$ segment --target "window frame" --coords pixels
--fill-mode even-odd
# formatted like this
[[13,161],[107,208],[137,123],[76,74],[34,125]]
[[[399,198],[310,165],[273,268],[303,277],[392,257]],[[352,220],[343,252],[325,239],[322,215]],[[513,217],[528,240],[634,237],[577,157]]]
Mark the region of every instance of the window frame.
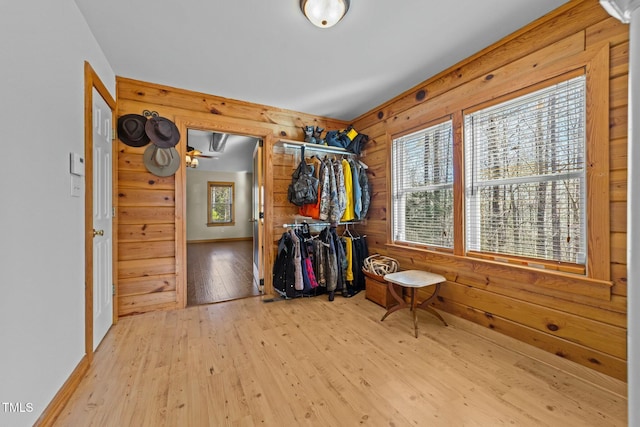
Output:
[[[218,226],[235,226],[235,182],[213,181],[207,181],[207,227]],[[230,220],[222,222],[216,222],[212,221],[212,213],[213,209],[212,200],[212,188],[216,187],[225,188],[229,188],[231,193],[230,208]]]
[[[453,146],[455,143],[454,132],[455,134],[455,123],[451,115],[447,115],[426,122],[420,125],[394,135],[390,140],[391,149],[390,154],[390,192],[391,207],[389,211],[391,215],[390,225],[391,229],[390,235],[391,241],[395,244],[411,247],[422,248],[440,252],[453,253],[455,242],[453,242],[451,247],[419,242],[412,242],[404,240],[396,240],[395,235],[395,225],[396,219],[394,215],[395,209],[393,200],[396,186],[394,182],[395,174],[394,165],[394,142],[399,139],[417,133],[422,132],[429,128],[441,125],[447,122],[451,122],[452,146],[452,168],[455,169],[454,154],[455,149]],[[455,174],[450,184],[433,184],[426,187],[438,187],[438,189],[450,188],[454,190]],[[452,214],[455,216],[455,202],[454,200],[452,210]],[[452,222],[454,222],[453,229],[455,230],[455,217]],[[455,239],[455,232],[452,239]]]
[[[409,259],[415,257],[455,269],[462,267],[482,274],[504,276],[556,290],[603,299],[610,299],[611,285],[610,183],[609,176],[609,50],[605,44],[577,52],[559,61],[544,63],[525,57],[515,63],[503,66],[510,71],[501,73],[502,68],[450,88],[431,94],[429,101],[416,105],[401,115],[389,118],[386,131],[387,151],[387,187],[386,206],[387,212],[392,212],[391,187],[391,142],[397,136],[423,126],[431,118],[452,115],[454,123],[454,249],[452,255],[394,242],[391,221],[386,220],[386,245],[400,256]],[[586,225],[587,256],[585,269],[561,268],[556,264],[517,258],[488,257],[465,251],[465,185],[464,144],[462,128],[462,111],[477,108],[500,97],[530,91],[537,85],[546,85],[554,79],[563,78],[573,73],[583,73],[586,77]],[[531,53],[532,59],[543,55],[541,51]],[[527,66],[528,61],[534,63],[535,71]]]
[[[586,118],[587,114],[586,108],[588,96],[586,70],[582,68],[532,85],[528,87],[500,96],[462,111],[464,122],[466,115],[494,106],[499,105],[559,83],[565,82],[577,77],[585,77],[585,122],[584,131],[585,135],[584,148],[585,157],[583,169],[579,177],[584,187],[584,200],[580,200],[583,208],[588,204],[588,197],[586,185],[587,177],[587,159],[586,155],[588,143]],[[585,274],[586,268],[586,258],[584,264],[562,261],[558,261],[509,253],[489,252],[467,249],[466,254],[473,257],[510,263],[520,264],[580,274]],[[470,203],[470,197],[467,193],[468,189],[465,182],[464,197],[465,207]],[[586,224],[587,219],[585,211],[583,219],[585,223],[581,224],[581,228],[588,235]],[[588,237],[584,244],[584,251],[589,254]],[[465,164],[470,155],[465,149]],[[465,232],[471,229],[465,220]],[[479,228],[475,233],[480,234]],[[474,202],[479,203],[479,199]]]

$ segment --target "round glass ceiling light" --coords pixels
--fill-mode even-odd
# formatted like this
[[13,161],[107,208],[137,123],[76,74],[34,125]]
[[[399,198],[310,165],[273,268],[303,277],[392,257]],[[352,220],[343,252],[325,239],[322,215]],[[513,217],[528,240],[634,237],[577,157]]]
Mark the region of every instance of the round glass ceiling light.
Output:
[[347,12],[349,8],[350,2],[349,0],[301,0],[301,8],[304,14],[311,23],[321,28],[327,28],[331,27],[341,20]]

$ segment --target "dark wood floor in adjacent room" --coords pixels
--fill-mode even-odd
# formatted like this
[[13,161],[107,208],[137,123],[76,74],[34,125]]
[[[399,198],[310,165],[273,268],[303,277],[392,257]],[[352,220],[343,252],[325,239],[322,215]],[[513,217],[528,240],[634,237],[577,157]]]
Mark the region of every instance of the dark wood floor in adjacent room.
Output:
[[234,242],[214,242],[192,243],[187,244],[187,302],[188,306],[200,305],[243,298],[251,296],[259,295],[259,291],[253,280],[253,241],[236,241]]

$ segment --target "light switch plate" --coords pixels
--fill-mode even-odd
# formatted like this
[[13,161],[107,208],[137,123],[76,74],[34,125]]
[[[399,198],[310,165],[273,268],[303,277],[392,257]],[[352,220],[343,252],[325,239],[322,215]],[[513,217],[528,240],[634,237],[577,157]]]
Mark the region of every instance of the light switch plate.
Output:
[[80,176],[76,175],[71,175],[71,196],[74,197],[81,197],[82,193],[82,179]]

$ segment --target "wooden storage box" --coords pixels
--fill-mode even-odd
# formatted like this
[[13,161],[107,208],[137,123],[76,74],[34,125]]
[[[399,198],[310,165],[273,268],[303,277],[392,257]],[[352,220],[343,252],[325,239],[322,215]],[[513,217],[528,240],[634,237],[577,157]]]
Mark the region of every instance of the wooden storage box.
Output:
[[382,276],[376,275],[363,270],[365,277],[365,297],[370,300],[382,306],[387,309],[396,304],[398,304],[391,294],[388,289],[387,283]]

